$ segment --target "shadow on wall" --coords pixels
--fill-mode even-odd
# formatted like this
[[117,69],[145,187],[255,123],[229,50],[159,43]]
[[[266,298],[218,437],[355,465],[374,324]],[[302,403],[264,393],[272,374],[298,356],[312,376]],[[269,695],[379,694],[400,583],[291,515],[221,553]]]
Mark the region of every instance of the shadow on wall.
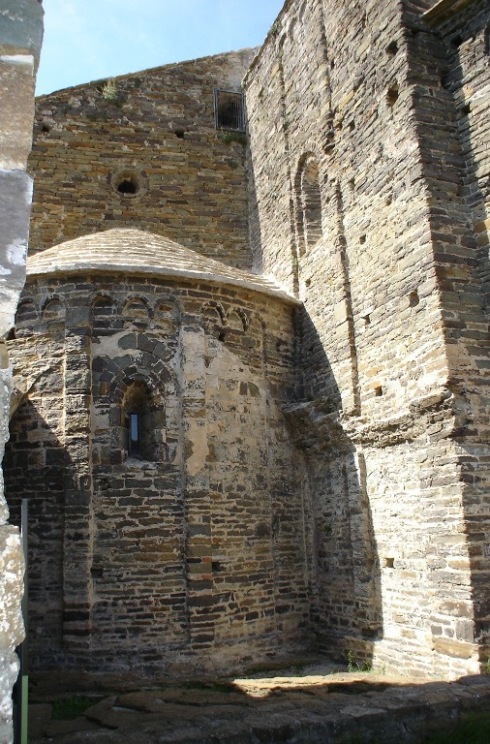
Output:
[[[461,152],[465,160],[464,167],[463,193],[466,210],[464,216],[469,223],[461,226],[461,246],[469,248],[466,262],[468,273],[463,282],[454,281],[453,289],[457,306],[457,322],[451,314],[450,333],[456,337],[450,340],[464,351],[466,372],[458,372],[455,379],[458,404],[456,415],[456,439],[464,451],[461,464],[465,529],[471,576],[473,618],[460,618],[461,641],[475,641],[479,647],[479,656],[483,669],[487,669],[490,656],[490,510],[488,496],[490,488],[488,429],[488,411],[490,400],[483,392],[488,389],[490,348],[488,338],[490,277],[488,211],[490,196],[490,173],[488,159],[481,142],[488,141],[488,108],[477,101],[467,98],[466,87],[469,72],[474,75],[474,48],[479,45],[478,56],[483,57],[477,85],[480,91],[487,89],[490,81],[489,53],[490,25],[490,11],[470,19],[448,43],[456,63],[442,74],[442,87],[454,97]],[[480,24],[480,28],[472,27],[473,23]]]
[[[317,649],[345,662],[351,654],[354,661],[370,664],[374,641],[382,631],[382,620],[378,558],[367,491],[363,456],[351,444],[339,423],[341,396],[315,327],[305,311],[299,309],[297,320],[298,351],[304,349],[297,366],[304,377],[306,371],[316,377],[315,396],[307,401],[300,388],[294,401],[282,406],[290,432],[301,457],[303,486],[310,602],[310,627],[305,630],[309,639],[312,626],[317,636]],[[30,594],[31,654],[33,666],[49,668],[62,659],[67,641],[73,652],[83,651],[83,638],[90,632],[91,610],[84,604],[91,564],[86,549],[90,517],[88,486],[75,476],[75,467],[52,428],[56,422],[56,412],[41,412],[34,401],[25,398],[11,420],[11,437],[6,449],[5,474],[13,521],[19,521],[21,500],[28,497],[30,504],[30,526],[29,543],[32,556],[30,572]],[[281,587],[285,608],[296,577],[284,571]],[[120,495],[123,502],[127,495],[108,491],[103,496],[108,502],[107,512],[114,513]],[[148,575],[148,565],[140,566],[132,557],[132,566]],[[99,565],[94,578],[101,582],[105,566]],[[134,549],[138,552],[141,539],[135,532]],[[288,353],[275,345],[273,351],[279,355]],[[180,625],[181,617],[177,609],[172,615]],[[120,620],[127,620],[127,604]],[[155,510],[160,508],[158,500],[153,499]],[[301,570],[300,561],[291,562]],[[287,518],[287,498],[283,506]],[[180,517],[175,511],[176,525]],[[181,570],[176,562],[175,573]]]
[[[434,32],[426,43],[423,34],[413,34],[412,45],[428,44],[441,60],[441,65],[431,67],[427,84],[432,92],[429,100],[421,94],[415,103],[423,113],[430,111],[431,125],[421,132],[421,144],[431,156],[425,159],[425,176],[431,192],[431,226],[433,231],[435,258],[442,294],[446,342],[450,367],[454,420],[450,436],[456,448],[454,462],[460,473],[465,539],[465,544],[459,547],[463,561],[459,566],[446,541],[442,541],[442,550],[449,551],[441,570],[462,570],[461,584],[466,584],[464,562],[468,559],[471,579],[471,602],[459,602],[453,597],[447,599],[446,607],[458,617],[456,633],[448,638],[443,623],[433,620],[434,648],[466,659],[471,653],[471,644],[478,644],[480,661],[484,666],[489,658],[490,640],[490,568],[489,555],[490,514],[488,496],[490,486],[488,430],[488,383],[489,355],[488,328],[490,275],[488,221],[488,204],[490,197],[490,167],[487,155],[488,139],[488,109],[484,95],[490,81],[489,59],[490,11],[482,6],[480,12],[473,9],[446,17],[437,32],[441,34],[440,47],[434,47]],[[438,486],[451,487],[442,468]],[[437,550],[436,567],[441,568],[441,545],[434,543]]]
[[363,455],[349,440],[340,423],[341,395],[316,330],[306,310],[299,311],[297,335],[304,341],[300,344],[298,363],[304,375],[313,373],[321,383],[309,400],[300,400],[285,409],[286,419],[296,445],[304,453],[306,509],[311,529],[311,561],[310,572],[311,619],[320,650],[335,659],[354,661],[361,665],[371,666],[375,639],[381,638],[383,627],[380,582],[380,565],[366,484],[366,469]]
[[[380,565],[366,484],[366,470],[363,455],[348,439],[339,421],[342,405],[340,391],[314,323],[302,307],[297,313],[295,330],[297,366],[301,378],[296,401],[283,407],[287,424],[295,444],[304,458],[304,497],[311,623],[319,650],[340,661],[352,660],[362,665],[371,666],[375,641],[382,636],[383,624],[380,579]],[[249,188],[250,236],[255,271],[263,271],[261,252],[263,238],[255,180],[254,163],[249,151]],[[291,224],[286,240],[288,244],[282,271],[287,271],[286,264],[292,265],[290,279],[294,288],[297,284],[296,257],[294,230]]]
[[[40,668],[46,665],[52,666],[62,651],[63,625],[63,554],[65,491],[70,469],[65,449],[30,400],[26,399],[17,409],[10,423],[10,439],[6,446],[4,462],[5,489],[7,494],[12,524],[20,525],[21,499],[29,499],[29,523],[28,536],[29,558],[29,653],[34,664]],[[38,559],[41,550],[42,561]]]

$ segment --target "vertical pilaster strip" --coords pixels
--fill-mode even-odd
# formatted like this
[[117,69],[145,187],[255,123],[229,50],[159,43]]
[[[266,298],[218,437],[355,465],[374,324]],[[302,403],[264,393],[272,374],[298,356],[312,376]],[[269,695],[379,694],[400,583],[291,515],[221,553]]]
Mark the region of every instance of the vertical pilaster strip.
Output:
[[206,341],[202,328],[191,318],[184,315],[182,326],[183,371],[182,390],[184,433],[184,454],[186,474],[185,496],[186,568],[188,628],[190,646],[194,649],[212,646],[214,640],[212,556],[212,534],[209,475],[207,461],[206,370],[205,363]]
[[361,404],[355,329],[353,314],[350,276],[344,222],[344,209],[341,185],[337,180],[334,193],[335,203],[335,224],[336,234],[334,240],[335,251],[339,258],[341,269],[341,296],[338,300],[335,312],[339,324],[345,324],[345,331],[347,346],[349,351],[350,363],[351,390],[352,396],[351,400],[345,408],[347,413],[354,415],[361,415]]
[[91,636],[92,584],[91,573],[94,531],[92,473],[91,430],[91,341],[88,331],[90,319],[89,308],[86,308],[85,323],[80,323],[80,308],[78,308],[78,326],[71,321],[69,309],[67,313],[67,332],[65,340],[65,385],[64,408],[65,412],[64,431],[67,460],[67,473],[64,536],[64,608],[63,641],[65,649],[72,653],[79,651],[87,658]]
[[280,98],[282,127],[283,131],[285,155],[285,159],[288,177],[289,189],[288,211],[289,217],[289,233],[290,252],[292,263],[293,291],[295,295],[298,295],[299,289],[299,260],[298,241],[296,237],[295,202],[294,176],[291,169],[292,158],[288,132],[288,117],[286,101],[286,88],[283,64],[281,60],[282,56],[282,48],[285,37],[283,36],[279,43],[278,57],[279,57],[278,65],[281,95]]

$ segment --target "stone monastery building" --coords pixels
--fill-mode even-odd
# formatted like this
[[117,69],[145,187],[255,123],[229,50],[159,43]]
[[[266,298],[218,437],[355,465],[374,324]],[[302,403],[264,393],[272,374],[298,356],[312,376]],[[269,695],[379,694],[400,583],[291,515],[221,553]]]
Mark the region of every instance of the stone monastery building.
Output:
[[448,677],[480,671],[490,654],[489,238],[490,168],[490,0],[287,0],[260,50],[247,50],[176,64],[64,90],[38,99],[31,168],[35,181],[27,281],[8,347],[15,366],[15,396],[5,464],[6,491],[15,522],[21,497],[30,499],[30,643],[34,666],[176,674],[238,670],[316,651],[344,661],[348,656],[410,674]]

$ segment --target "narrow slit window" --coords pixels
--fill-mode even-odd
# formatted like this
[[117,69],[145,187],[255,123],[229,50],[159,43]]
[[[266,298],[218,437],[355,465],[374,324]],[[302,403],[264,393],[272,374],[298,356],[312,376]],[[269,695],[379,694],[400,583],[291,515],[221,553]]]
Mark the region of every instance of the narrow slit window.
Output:
[[130,457],[137,455],[138,457],[140,454],[140,426],[139,413],[135,412],[130,412],[128,418],[129,444],[128,448]]
[[128,387],[122,404],[121,423],[123,437],[121,444],[126,453],[123,459],[129,458],[133,460],[151,461],[159,461],[159,448],[157,442],[158,436],[157,429],[161,429],[161,416],[157,410],[151,393],[143,381],[134,381]]
[[245,120],[244,97],[242,92],[235,92],[216,89],[214,92],[215,123],[217,128],[243,132],[245,131]]
[[318,164],[314,155],[309,155],[303,162],[299,169],[296,184],[297,215],[300,244],[300,254],[302,255],[322,237],[322,206]]

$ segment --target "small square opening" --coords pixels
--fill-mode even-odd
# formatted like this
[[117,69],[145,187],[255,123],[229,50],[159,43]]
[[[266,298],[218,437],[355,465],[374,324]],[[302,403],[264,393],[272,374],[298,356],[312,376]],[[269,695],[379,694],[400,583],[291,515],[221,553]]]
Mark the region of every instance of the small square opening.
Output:
[[243,132],[245,129],[245,121],[244,98],[243,93],[216,89],[214,94],[215,123],[217,128]]

